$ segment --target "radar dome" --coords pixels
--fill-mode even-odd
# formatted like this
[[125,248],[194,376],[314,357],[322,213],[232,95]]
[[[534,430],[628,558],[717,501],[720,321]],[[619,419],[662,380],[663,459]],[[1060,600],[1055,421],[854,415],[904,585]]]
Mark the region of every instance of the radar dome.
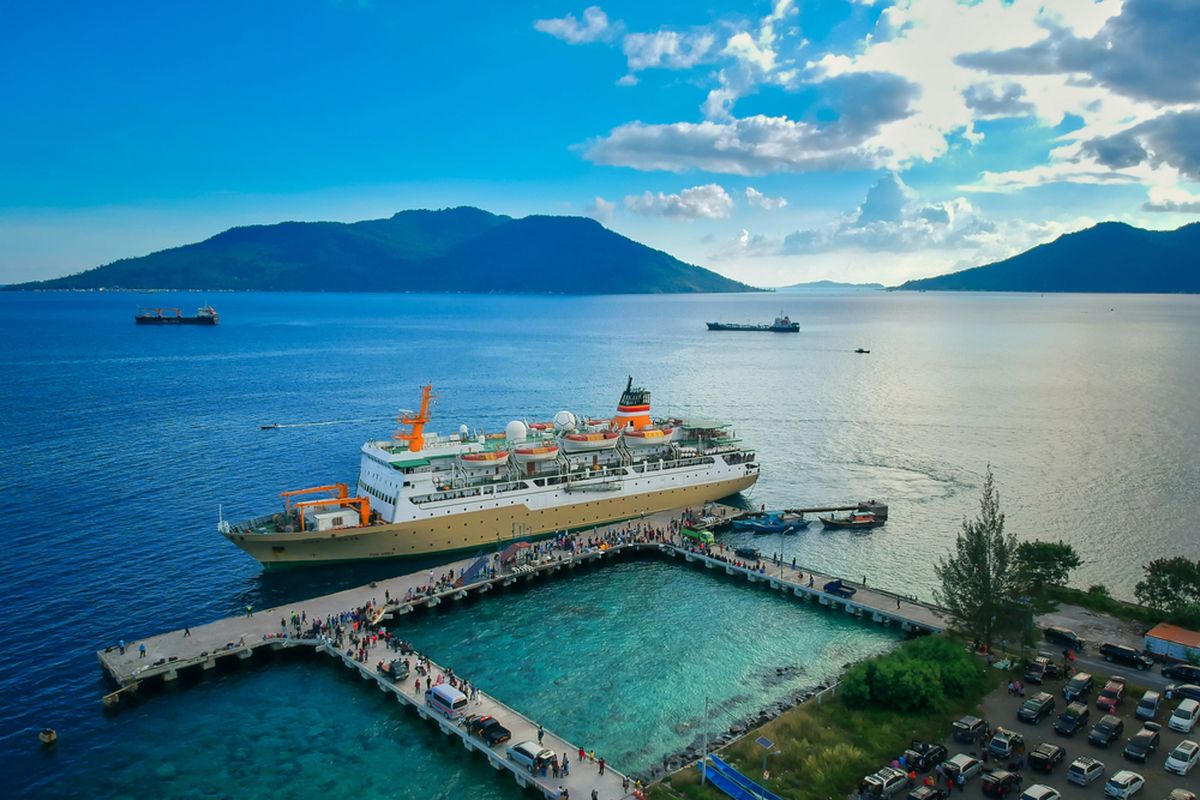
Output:
[[508,423],[505,429],[505,438],[510,442],[523,442],[527,437],[527,428],[525,424],[517,419]]
[[558,412],[554,418],[554,422],[557,428],[568,431],[574,430],[577,425],[577,420],[574,414],[568,411],[563,410]]
[[469,431],[469,427],[465,424],[461,424],[459,430],[460,438],[464,440],[468,437]]

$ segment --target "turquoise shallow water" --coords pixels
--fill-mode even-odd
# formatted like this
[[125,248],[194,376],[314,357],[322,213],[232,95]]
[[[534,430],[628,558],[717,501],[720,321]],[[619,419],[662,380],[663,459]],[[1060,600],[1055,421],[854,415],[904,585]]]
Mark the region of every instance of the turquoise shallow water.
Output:
[[[888,649],[900,641],[897,633],[678,562],[637,560],[596,568],[416,617],[397,626],[397,633],[510,705],[627,771],[644,771],[695,741],[706,730],[712,735],[772,703],[829,679],[847,662]],[[164,692],[106,720],[106,733],[90,744],[65,740],[52,757],[62,768],[57,777],[37,788],[45,796],[72,796],[84,785],[98,798],[214,798],[251,796],[390,798],[403,797],[520,798],[516,786],[416,716],[325,657],[314,656],[303,660],[283,659]]]

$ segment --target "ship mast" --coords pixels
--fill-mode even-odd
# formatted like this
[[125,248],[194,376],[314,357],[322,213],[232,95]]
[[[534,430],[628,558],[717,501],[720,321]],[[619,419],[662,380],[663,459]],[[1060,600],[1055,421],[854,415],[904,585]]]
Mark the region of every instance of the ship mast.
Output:
[[408,449],[412,452],[419,452],[423,447],[423,428],[430,420],[429,408],[431,397],[431,385],[424,385],[422,389],[422,395],[420,409],[416,414],[404,413],[397,417],[397,422],[402,426],[409,426],[409,431],[399,430],[393,436],[394,441],[408,441]]

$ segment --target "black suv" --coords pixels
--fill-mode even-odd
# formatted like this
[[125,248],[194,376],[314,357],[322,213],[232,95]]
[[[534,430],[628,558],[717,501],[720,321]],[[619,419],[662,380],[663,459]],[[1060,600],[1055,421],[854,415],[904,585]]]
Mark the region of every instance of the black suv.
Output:
[[1044,638],[1049,641],[1064,645],[1077,650],[1082,651],[1086,645],[1086,641],[1077,636],[1074,631],[1064,627],[1058,626],[1054,626],[1044,629]]
[[1145,763],[1150,755],[1156,751],[1160,741],[1160,726],[1155,723],[1149,722],[1144,724],[1143,728],[1130,738],[1123,752],[1124,757],[1128,760]]
[[923,773],[931,769],[945,760],[948,756],[948,751],[942,744],[930,743],[914,740],[909,748],[904,751],[905,760],[909,767]]
[[1063,696],[1068,702],[1072,702],[1081,700],[1086,701],[1086,699],[1091,693],[1094,687],[1094,682],[1091,674],[1084,672],[1078,672],[1066,682],[1063,688]]
[[1154,661],[1134,648],[1126,645],[1105,642],[1099,646],[1098,651],[1109,662],[1114,662],[1134,667],[1139,670],[1145,670],[1153,667]]
[[1055,663],[1051,657],[1046,654],[1040,654],[1028,663],[1023,677],[1027,683],[1040,684],[1047,679],[1061,677],[1061,668]]
[[1028,755],[1028,762],[1030,769],[1046,773],[1051,773],[1056,765],[1065,759],[1066,752],[1064,748],[1056,744],[1050,743],[1039,743]]
[[972,743],[979,739],[983,734],[987,724],[981,719],[970,715],[965,715],[953,724],[953,738],[957,741],[964,743]]
[[1040,692],[1026,700],[1017,712],[1017,717],[1020,721],[1032,724],[1038,724],[1042,718],[1052,714],[1056,705],[1054,696],[1047,692]]
[[1071,736],[1086,726],[1090,718],[1090,710],[1084,703],[1070,703],[1056,720],[1053,727],[1056,733],[1065,736]]
[[463,720],[469,733],[483,739],[490,747],[511,740],[511,732],[492,716],[486,715],[479,716],[473,715]]
[[935,786],[929,786],[921,785],[910,791],[906,797],[906,800],[946,800],[947,794],[945,789]]
[[984,794],[1004,798],[1011,792],[1020,790],[1023,780],[1021,775],[1003,769],[998,769],[985,774],[982,779],[982,790]]
[[1200,666],[1182,663],[1164,665],[1162,669],[1162,675],[1169,678],[1188,683],[1200,683]]
[[1105,714],[1089,733],[1088,741],[1096,746],[1106,747],[1120,736],[1123,731],[1124,723],[1120,718],[1110,714]]

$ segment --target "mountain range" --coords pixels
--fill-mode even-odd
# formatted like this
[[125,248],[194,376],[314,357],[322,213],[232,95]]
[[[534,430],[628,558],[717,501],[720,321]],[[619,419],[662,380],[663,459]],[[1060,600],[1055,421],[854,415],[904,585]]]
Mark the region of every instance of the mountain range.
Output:
[[885,289],[884,283],[851,283],[826,280],[818,280],[793,284],[775,288],[775,292],[824,292],[861,291],[877,291]]
[[897,288],[903,290],[1045,292],[1142,293],[1200,293],[1200,222],[1188,224],[1173,231],[1151,231],[1116,222],[1107,222],[1063,236],[1001,261],[941,276],[908,281]]
[[8,289],[220,289],[277,291],[434,292],[590,294],[619,293],[744,292],[756,289],[618,235],[590,218],[557,216],[507,217],[468,206],[448,209],[402,211],[389,218],[348,223],[328,222],[288,222],[232,228],[203,241],[114,262],[66,277],[16,285]]

